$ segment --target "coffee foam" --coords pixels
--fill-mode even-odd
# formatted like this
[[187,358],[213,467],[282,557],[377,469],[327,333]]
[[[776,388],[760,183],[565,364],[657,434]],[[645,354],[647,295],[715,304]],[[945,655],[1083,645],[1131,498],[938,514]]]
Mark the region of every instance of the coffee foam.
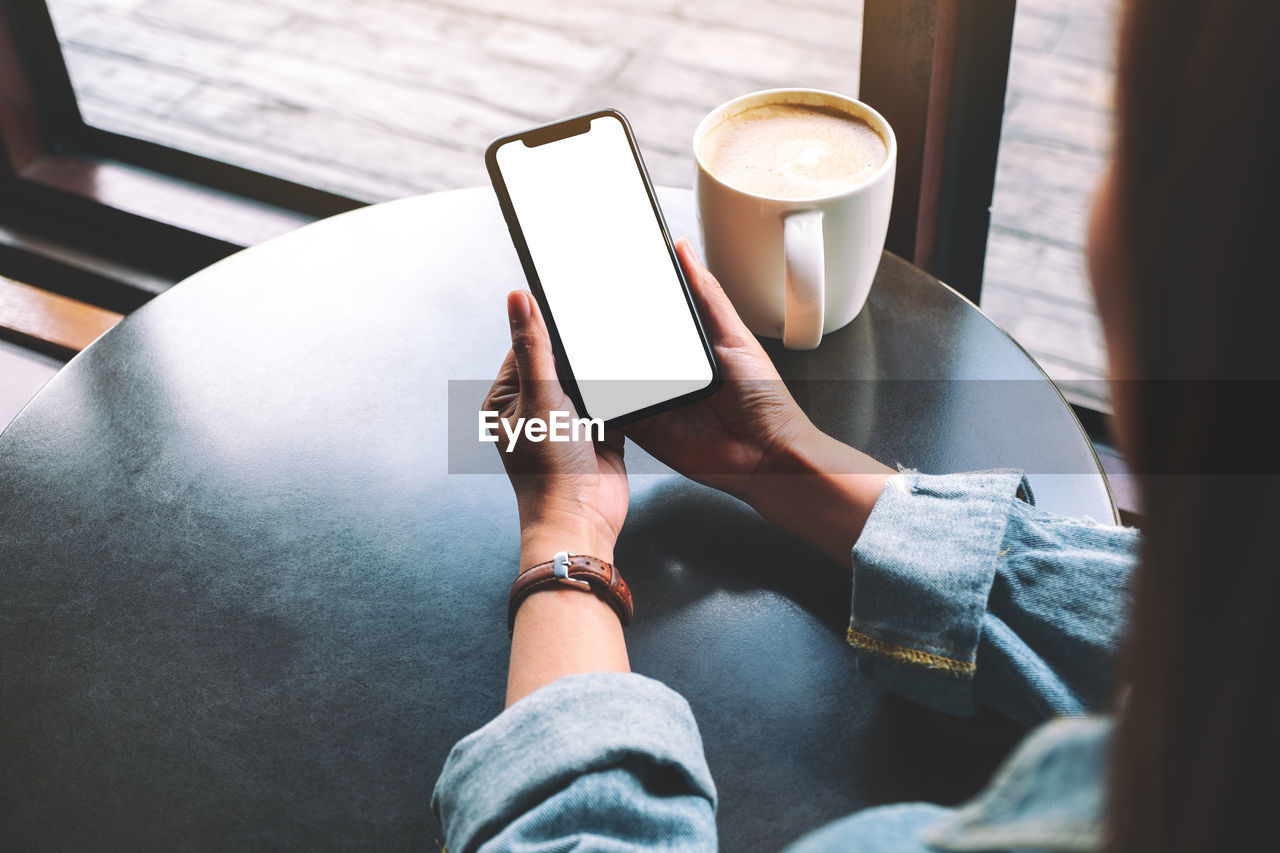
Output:
[[703,163],[721,181],[746,192],[775,198],[798,199],[819,198],[847,191],[867,182],[888,158],[888,147],[878,133],[861,118],[833,109],[795,104],[766,104],[729,116],[704,136],[698,150]]

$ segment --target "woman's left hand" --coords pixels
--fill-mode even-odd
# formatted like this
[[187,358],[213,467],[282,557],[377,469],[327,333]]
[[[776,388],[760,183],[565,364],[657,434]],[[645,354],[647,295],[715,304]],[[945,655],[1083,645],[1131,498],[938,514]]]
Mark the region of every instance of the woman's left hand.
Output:
[[[613,563],[613,549],[627,512],[629,493],[623,456],[624,438],[617,430],[606,434],[603,441],[591,441],[588,435],[577,441],[530,441],[522,434],[509,453],[506,434],[500,427],[498,448],[517,497],[521,527],[521,569],[549,560],[559,551],[590,555]],[[552,411],[567,412],[570,419],[579,417],[559,382],[549,336],[536,302],[527,291],[513,291],[506,299],[513,343],[483,404],[485,411],[494,411],[515,429],[519,418],[537,418],[549,422]]]

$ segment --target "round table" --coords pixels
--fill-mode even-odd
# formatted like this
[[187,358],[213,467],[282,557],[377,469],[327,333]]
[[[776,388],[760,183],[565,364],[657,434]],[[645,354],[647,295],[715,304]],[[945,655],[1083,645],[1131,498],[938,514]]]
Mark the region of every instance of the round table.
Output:
[[[216,263],[144,306],[64,368],[0,437],[0,819],[9,848],[431,848],[439,833],[428,798],[451,744],[502,710],[508,642],[504,608],[519,549],[515,498],[496,465],[472,469],[465,449],[475,437],[475,407],[509,345],[503,294],[525,283],[492,192],[479,187],[378,205],[316,223]],[[844,639],[850,583],[832,565],[731,499],[672,474],[632,446],[633,504],[616,555],[637,597],[637,620],[628,635],[634,668],[683,692],[697,715],[721,796],[720,823],[724,849],[769,849],[861,806],[904,799],[953,800],[973,792],[1019,732],[994,719],[956,722],[891,697],[858,675]],[[810,353],[768,347],[796,396],[822,428],[886,461],[934,472],[1004,466],[1025,468],[1042,507],[1112,521],[1115,509],[1088,440],[1062,398],[1026,353],[964,298],[905,262],[886,253],[865,311]],[[697,235],[691,193],[665,188],[660,194],[673,235]]]

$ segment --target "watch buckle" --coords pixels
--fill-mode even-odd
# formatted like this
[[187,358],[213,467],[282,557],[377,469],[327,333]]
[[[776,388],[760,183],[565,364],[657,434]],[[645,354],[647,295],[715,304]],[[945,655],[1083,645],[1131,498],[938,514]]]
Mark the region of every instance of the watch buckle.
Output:
[[553,574],[559,583],[571,585],[590,591],[592,588],[589,582],[570,577],[568,573],[569,565],[569,556],[567,551],[562,551],[555,554],[553,560]]

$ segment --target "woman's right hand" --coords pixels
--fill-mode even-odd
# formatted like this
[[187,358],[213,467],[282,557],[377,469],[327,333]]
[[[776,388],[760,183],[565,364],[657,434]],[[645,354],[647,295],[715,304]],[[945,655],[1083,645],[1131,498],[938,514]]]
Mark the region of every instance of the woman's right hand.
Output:
[[624,428],[624,433],[653,456],[686,476],[751,503],[757,476],[770,470],[772,460],[781,452],[796,445],[816,430],[785,386],[767,354],[742,321],[718,282],[702,263],[688,239],[682,239],[675,245],[721,371],[721,386],[709,397],[659,414]]
[[655,457],[690,478],[733,495],[755,508],[761,515],[847,567],[851,551],[892,469],[818,430],[799,407],[754,335],[745,327],[721,286],[700,261],[688,240],[680,240],[676,247],[721,370],[722,384],[712,395],[624,427],[624,433]]

